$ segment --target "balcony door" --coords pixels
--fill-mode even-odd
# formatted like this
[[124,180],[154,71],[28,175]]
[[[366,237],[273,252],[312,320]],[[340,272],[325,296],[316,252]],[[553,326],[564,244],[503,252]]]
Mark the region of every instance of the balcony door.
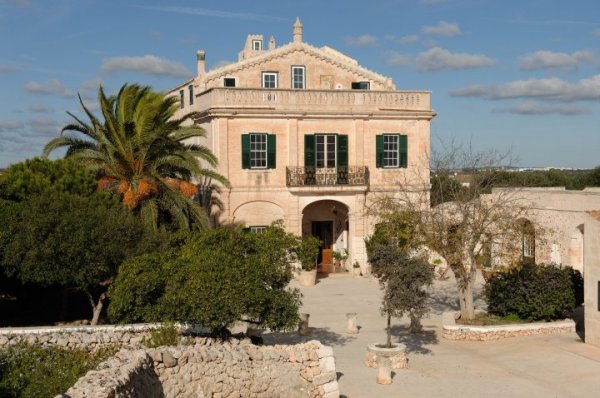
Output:
[[348,160],[348,136],[339,134],[328,134],[319,133],[305,135],[305,152],[304,154],[307,185],[328,185],[347,184]]
[[336,168],[336,141],[337,135],[332,135],[316,134],[315,137],[315,152],[316,168]]

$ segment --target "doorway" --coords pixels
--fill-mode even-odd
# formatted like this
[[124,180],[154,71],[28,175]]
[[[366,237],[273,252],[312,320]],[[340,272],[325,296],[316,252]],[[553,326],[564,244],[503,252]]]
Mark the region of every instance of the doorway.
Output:
[[320,242],[320,249],[317,263],[319,272],[326,273],[333,272],[334,268],[333,255],[333,221],[312,221],[312,235],[318,238]]

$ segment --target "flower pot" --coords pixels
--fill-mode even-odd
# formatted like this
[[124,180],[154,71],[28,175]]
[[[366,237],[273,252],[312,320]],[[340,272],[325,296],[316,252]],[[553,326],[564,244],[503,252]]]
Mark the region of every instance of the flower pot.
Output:
[[361,271],[360,267],[354,267],[352,273],[353,271],[353,276],[358,277],[356,276],[361,276]]
[[391,369],[403,369],[408,367],[408,365],[405,351],[406,349],[405,345],[398,343],[393,343],[393,348],[385,348],[379,347],[385,345],[382,343],[376,343],[367,345],[367,351],[364,362],[366,367],[377,368],[377,358],[380,356],[384,356],[389,358],[391,362]]
[[315,285],[316,281],[317,270],[315,269],[313,270],[308,271],[304,270],[301,270],[298,277],[298,281],[301,286],[311,286]]

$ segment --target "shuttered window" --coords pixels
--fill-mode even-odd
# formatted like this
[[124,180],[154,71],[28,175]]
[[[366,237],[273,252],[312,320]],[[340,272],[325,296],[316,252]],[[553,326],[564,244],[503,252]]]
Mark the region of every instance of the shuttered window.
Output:
[[340,134],[312,134],[305,135],[304,142],[305,153],[304,153],[305,167],[328,168],[344,167],[348,165],[348,136]]
[[407,136],[398,134],[383,134],[376,136],[376,167],[381,168],[406,168],[407,166],[408,149],[407,144]]
[[260,133],[250,133],[241,135],[242,145],[242,169],[272,169],[276,168],[276,136],[272,134]]

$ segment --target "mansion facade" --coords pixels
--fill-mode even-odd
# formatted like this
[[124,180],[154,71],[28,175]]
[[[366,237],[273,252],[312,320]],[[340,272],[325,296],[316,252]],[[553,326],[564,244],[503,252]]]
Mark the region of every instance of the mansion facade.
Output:
[[282,219],[287,230],[298,235],[315,235],[323,242],[319,260],[322,271],[331,271],[331,251],[349,250],[348,268],[358,261],[363,273],[369,273],[364,240],[372,231],[377,220],[367,211],[379,198],[397,195],[399,190],[410,190],[420,195],[428,195],[429,181],[430,123],[435,114],[430,107],[430,91],[398,91],[390,78],[360,66],[357,61],[327,46],[318,48],[303,42],[303,30],[300,20],[295,20],[292,42],[278,47],[273,36],[266,43],[261,35],[249,35],[237,62],[206,71],[204,51],[197,51],[197,75],[167,93],[181,98],[180,115],[193,111],[198,113],[193,121],[207,131],[207,137],[198,142],[212,150],[219,160],[218,172],[230,179],[231,189],[222,188],[218,198],[222,204],[218,217],[220,222],[243,222],[251,231],[258,232],[274,221]]

